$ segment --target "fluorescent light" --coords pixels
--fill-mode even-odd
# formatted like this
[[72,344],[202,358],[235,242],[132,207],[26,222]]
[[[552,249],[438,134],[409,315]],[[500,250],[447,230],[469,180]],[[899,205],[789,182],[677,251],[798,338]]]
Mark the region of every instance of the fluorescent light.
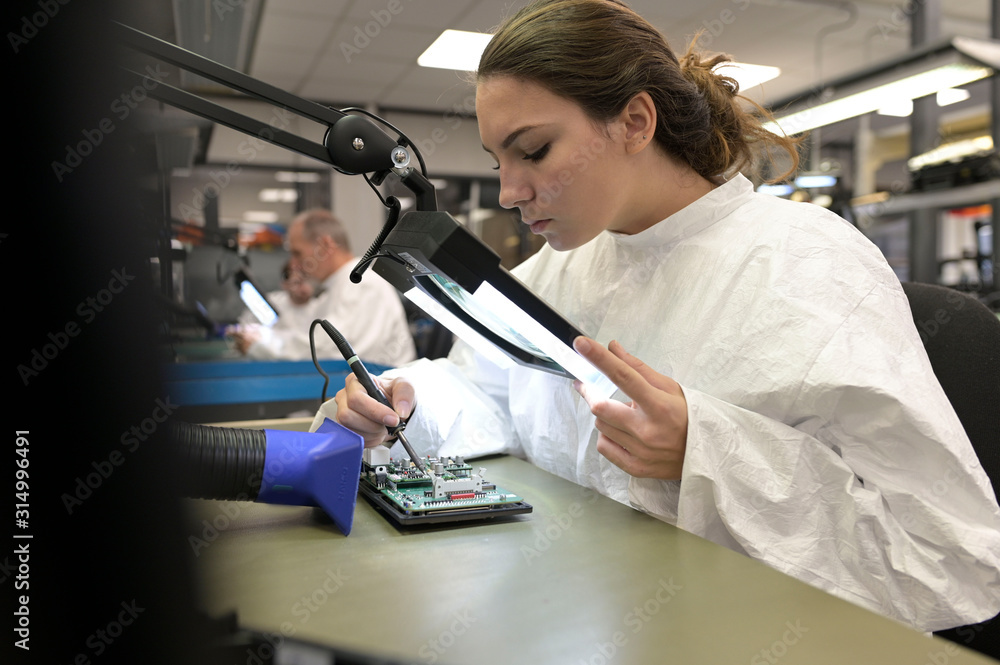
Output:
[[277,171],[275,174],[275,179],[280,182],[300,182],[312,183],[320,181],[320,174],[313,171]]
[[244,212],[243,218],[246,222],[267,223],[274,223],[279,220],[279,216],[277,212],[269,211],[259,211],[249,210]]
[[[853,75],[832,83],[818,96],[814,91],[774,105],[776,121],[764,124],[768,130],[780,134],[792,135],[882,109],[890,109],[897,104],[968,84],[993,75],[1000,66],[1000,42],[957,37],[918,50],[875,68]],[[948,95],[962,93],[945,93],[942,100],[951,101]],[[789,114],[780,115],[784,108],[790,108]]]
[[799,188],[804,189],[830,187],[834,186],[838,179],[832,175],[822,175],[818,174],[814,175],[807,174],[796,177],[795,184]]
[[[942,107],[967,100],[971,95],[967,90],[960,88],[948,88],[937,92],[936,97],[937,104]],[[899,100],[898,102],[878,110],[879,115],[883,115],[899,117],[906,117],[912,114],[913,106],[913,100]]]
[[945,106],[964,101],[970,98],[971,94],[968,90],[960,88],[948,88],[937,92],[936,99],[938,106]]
[[298,191],[292,188],[266,188],[259,191],[258,197],[260,201],[271,203],[288,203],[295,202],[298,197]]
[[942,89],[967,84],[992,75],[993,70],[984,66],[955,63],[948,66],[902,79],[780,118],[764,126],[771,132],[792,135],[875,111],[892,105],[902,99],[910,100],[932,94]]
[[420,66],[465,71],[475,71],[478,67],[480,57],[493,35],[489,34],[447,29],[419,56],[417,62]]
[[967,157],[992,150],[994,144],[991,136],[988,135],[946,144],[908,160],[908,167],[912,172],[927,166],[948,162],[958,162]]
[[713,71],[719,74],[735,79],[739,85],[740,91],[746,91],[767,81],[774,79],[780,75],[781,71],[779,67],[733,62],[724,62],[716,66]]
[[790,194],[794,191],[794,186],[789,184],[763,184],[757,187],[757,192],[776,196],[786,196]]
[[901,99],[877,110],[878,115],[897,117],[906,117],[912,114],[913,106],[913,101],[911,100]]

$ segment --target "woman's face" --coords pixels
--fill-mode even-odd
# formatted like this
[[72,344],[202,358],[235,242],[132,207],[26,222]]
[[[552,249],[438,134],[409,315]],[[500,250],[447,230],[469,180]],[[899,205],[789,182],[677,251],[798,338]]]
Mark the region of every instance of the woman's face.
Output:
[[501,184],[500,203],[504,208],[519,208],[522,219],[535,233],[543,236],[555,250],[568,250],[581,246],[605,230],[632,232],[627,216],[629,184],[624,174],[624,126],[613,122],[605,126],[597,126],[575,102],[556,95],[540,84],[507,76],[488,78],[477,86],[476,110],[483,147],[497,162]]

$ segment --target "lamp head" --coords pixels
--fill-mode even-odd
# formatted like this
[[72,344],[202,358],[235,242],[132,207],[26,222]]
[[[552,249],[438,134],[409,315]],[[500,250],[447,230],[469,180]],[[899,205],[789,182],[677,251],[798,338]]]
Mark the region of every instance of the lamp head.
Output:
[[500,257],[447,213],[435,211],[412,211],[404,214],[382,243],[382,256],[372,268],[410,300],[498,366],[505,367],[520,365],[579,380],[588,385],[590,394],[608,397],[616,390],[615,385],[572,348],[573,340],[583,333],[558,313],[500,265]]

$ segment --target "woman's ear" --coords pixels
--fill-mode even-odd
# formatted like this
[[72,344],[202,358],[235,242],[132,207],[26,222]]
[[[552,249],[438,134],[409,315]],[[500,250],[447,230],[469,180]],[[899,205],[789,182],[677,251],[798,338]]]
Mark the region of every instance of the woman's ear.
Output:
[[625,133],[624,135],[626,151],[632,153],[640,151],[652,141],[655,134],[657,118],[656,109],[651,96],[644,91],[635,95],[628,103],[620,116],[620,120],[623,124]]

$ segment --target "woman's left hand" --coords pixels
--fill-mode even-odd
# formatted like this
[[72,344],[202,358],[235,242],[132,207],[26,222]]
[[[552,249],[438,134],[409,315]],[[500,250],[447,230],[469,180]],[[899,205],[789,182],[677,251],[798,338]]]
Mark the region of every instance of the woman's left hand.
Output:
[[680,385],[672,379],[653,370],[640,360],[627,353],[618,341],[612,341],[607,349],[588,338],[580,336],[574,340],[574,348],[604,374],[633,401],[622,403],[611,399],[601,400],[589,398],[583,385],[576,381],[574,385],[587,402],[597,419],[596,427],[599,432],[597,450],[609,460],[632,476],[671,480],[680,478],[685,454],[687,429],[687,403]]

